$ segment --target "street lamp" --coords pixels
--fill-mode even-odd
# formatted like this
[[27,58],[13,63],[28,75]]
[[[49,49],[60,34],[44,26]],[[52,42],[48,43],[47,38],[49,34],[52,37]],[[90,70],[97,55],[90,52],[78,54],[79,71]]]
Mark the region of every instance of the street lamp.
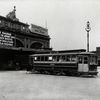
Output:
[[87,52],[89,52],[89,31],[91,30],[90,26],[90,22],[88,20],[87,23],[85,30],[87,31]]

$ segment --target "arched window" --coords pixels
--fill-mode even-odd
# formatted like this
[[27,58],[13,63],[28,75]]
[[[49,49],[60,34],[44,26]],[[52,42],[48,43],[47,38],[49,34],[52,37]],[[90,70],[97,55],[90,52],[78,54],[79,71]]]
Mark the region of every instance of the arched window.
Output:
[[16,47],[24,47],[24,46],[21,41],[20,42],[17,38],[16,41]]
[[39,49],[43,48],[43,47],[42,43],[36,42],[34,43],[29,47],[35,49]]

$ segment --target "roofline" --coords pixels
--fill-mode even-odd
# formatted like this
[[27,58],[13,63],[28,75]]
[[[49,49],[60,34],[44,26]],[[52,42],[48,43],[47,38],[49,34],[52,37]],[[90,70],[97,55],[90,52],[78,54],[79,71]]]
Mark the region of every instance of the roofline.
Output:
[[34,54],[29,56],[43,56],[56,55],[91,55],[96,53],[86,52],[76,52],[78,53],[72,52],[74,53],[51,53],[39,54]]
[[0,18],[6,20],[7,21],[14,22],[20,24],[27,26],[30,26],[28,24],[18,21],[14,21],[10,19],[3,16],[0,16]]

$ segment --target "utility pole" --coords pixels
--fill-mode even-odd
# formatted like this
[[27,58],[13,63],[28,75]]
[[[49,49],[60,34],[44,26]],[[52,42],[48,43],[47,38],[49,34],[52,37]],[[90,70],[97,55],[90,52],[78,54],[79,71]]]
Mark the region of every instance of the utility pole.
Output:
[[87,31],[87,52],[89,52],[89,31],[91,30],[90,26],[90,22],[88,20],[87,23],[85,30]]

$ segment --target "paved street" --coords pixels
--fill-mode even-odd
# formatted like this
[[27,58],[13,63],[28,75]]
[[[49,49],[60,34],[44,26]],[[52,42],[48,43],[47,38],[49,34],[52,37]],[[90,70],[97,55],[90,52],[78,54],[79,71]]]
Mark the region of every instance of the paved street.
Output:
[[25,72],[27,71],[1,71],[0,74],[0,100],[100,100],[100,72],[96,78],[89,78],[78,77],[60,76],[46,75],[34,74],[30,74]]

